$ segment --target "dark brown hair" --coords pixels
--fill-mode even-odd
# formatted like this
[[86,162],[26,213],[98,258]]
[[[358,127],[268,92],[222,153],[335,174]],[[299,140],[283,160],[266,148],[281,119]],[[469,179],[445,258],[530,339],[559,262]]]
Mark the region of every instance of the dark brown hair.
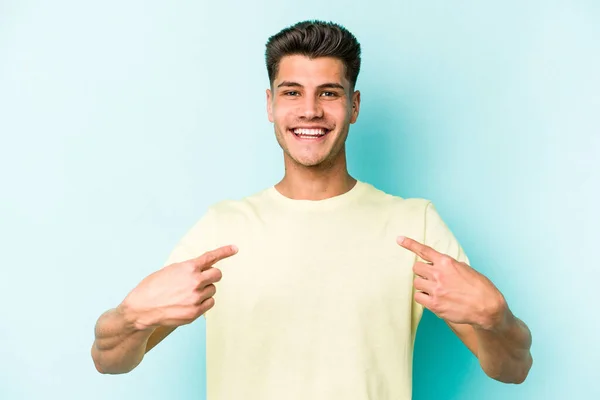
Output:
[[314,20],[300,22],[286,28],[269,38],[266,44],[266,51],[265,55],[268,74],[271,85],[277,74],[280,61],[284,56],[295,55],[303,55],[310,58],[329,57],[340,59],[345,64],[346,77],[351,85],[351,89],[354,89],[359,73],[361,61],[361,50],[360,45],[354,35],[341,25],[334,23]]

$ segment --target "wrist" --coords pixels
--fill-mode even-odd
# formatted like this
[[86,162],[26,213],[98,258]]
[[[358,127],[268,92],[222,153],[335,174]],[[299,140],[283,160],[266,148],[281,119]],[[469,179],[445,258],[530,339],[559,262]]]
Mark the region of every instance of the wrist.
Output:
[[141,331],[153,330],[154,328],[151,323],[149,323],[142,318],[141,314],[136,308],[131,305],[125,300],[120,304],[116,307],[115,311],[123,320],[128,330],[136,332]]
[[499,293],[492,300],[488,302],[486,307],[484,307],[479,320],[474,327],[480,330],[499,332],[506,330],[510,325],[512,314],[504,297]]

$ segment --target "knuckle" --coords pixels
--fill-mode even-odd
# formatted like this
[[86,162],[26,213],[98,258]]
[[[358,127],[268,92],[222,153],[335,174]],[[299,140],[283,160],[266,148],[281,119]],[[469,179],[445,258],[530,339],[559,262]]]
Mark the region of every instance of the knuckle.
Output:
[[191,273],[197,273],[198,271],[199,264],[196,262],[188,262],[186,266],[187,270]]
[[214,307],[215,303],[215,301],[214,297],[211,297],[207,299],[202,303],[202,313],[203,313]]
[[192,306],[198,305],[201,300],[201,297],[199,293],[196,291],[192,291],[189,296],[187,300],[188,304]]
[[216,286],[213,284],[211,284],[207,286],[208,292],[209,297],[212,297],[216,292]]
[[209,253],[205,253],[204,261],[207,265],[208,264],[215,262],[217,258],[217,255],[214,253],[216,252],[207,252]]
[[206,298],[206,296],[204,290],[196,290],[195,293],[195,305],[200,305]]
[[213,270],[214,280],[216,282],[220,281],[222,278],[222,271],[219,269],[218,268],[214,268]]
[[203,288],[207,286],[210,282],[208,277],[205,273],[201,273],[203,274],[200,274],[197,280],[196,286],[199,288]]
[[207,277],[205,271],[201,272],[201,271],[196,270],[193,277],[193,284],[195,288],[199,288],[205,286],[207,283]]
[[221,279],[222,275],[221,271],[216,268],[212,267],[202,272],[203,285],[205,286],[212,283],[217,282]]
[[188,324],[192,322],[196,319],[198,315],[196,307],[190,307],[188,311],[184,314],[184,318],[187,324]]
[[443,297],[444,293],[444,289],[442,285],[438,284],[433,287],[433,289],[431,295],[436,299]]
[[446,255],[443,255],[441,258],[440,263],[444,266],[449,266],[452,264],[453,260],[450,256]]

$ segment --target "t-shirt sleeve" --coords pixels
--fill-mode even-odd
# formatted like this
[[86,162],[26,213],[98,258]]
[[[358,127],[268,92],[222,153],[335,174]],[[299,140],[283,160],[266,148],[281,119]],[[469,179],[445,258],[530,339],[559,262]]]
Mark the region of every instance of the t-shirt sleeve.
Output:
[[[466,254],[456,238],[439,214],[432,202],[428,202],[425,208],[425,216],[424,244],[443,254],[450,256],[460,262],[464,262],[469,264],[469,260]],[[421,318],[423,311],[423,306],[415,301],[413,297],[413,318],[412,323],[413,335],[416,334],[417,326]],[[424,262],[423,259],[417,256],[416,261]],[[413,296],[415,292],[413,286]]]
[[445,254],[461,262],[469,263],[468,258],[463,249],[454,235],[439,215],[433,203],[429,202],[426,209],[425,216],[425,242],[424,244],[443,254]]
[[170,253],[165,263],[167,265],[188,260],[199,256],[208,251],[215,249],[214,245],[216,242],[215,234],[216,230],[215,213],[213,209],[209,208],[206,212],[183,236]]
[[[215,243],[217,242],[216,237],[216,212],[210,207],[206,212],[179,241],[169,255],[165,263],[167,265],[188,260],[194,258],[198,257],[208,251],[216,249]],[[202,315],[205,319],[210,310]]]

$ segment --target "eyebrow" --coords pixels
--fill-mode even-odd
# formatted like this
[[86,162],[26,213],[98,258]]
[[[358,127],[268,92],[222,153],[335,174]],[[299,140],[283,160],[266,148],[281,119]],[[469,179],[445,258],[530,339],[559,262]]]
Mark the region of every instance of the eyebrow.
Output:
[[[318,89],[331,88],[333,88],[345,90],[344,86],[338,83],[334,83],[330,82],[331,83],[325,83],[317,86]],[[302,87],[304,86],[299,83],[290,81],[283,81],[277,86],[278,88],[285,87]]]

